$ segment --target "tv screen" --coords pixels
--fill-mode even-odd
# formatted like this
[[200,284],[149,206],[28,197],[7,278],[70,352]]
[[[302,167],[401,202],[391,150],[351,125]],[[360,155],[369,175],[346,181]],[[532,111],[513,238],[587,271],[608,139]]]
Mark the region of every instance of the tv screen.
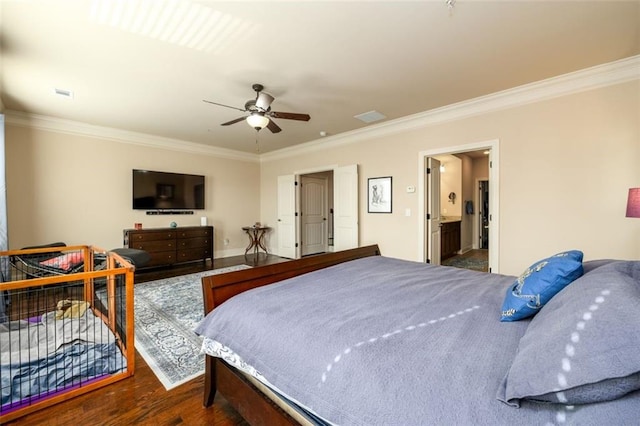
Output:
[[200,175],[195,175],[133,169],[133,209],[140,210],[185,210],[204,209],[205,189],[204,191],[205,177]]

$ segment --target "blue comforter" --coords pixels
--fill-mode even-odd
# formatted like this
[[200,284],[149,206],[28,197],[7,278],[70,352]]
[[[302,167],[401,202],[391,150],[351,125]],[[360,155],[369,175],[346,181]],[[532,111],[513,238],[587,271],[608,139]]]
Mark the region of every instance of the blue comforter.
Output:
[[637,392],[615,401],[568,409],[561,405],[523,402],[519,409],[497,400],[496,395],[517,351],[519,341],[530,321],[500,323],[500,310],[506,289],[514,282],[514,277],[443,267],[376,256],[350,262],[246,292],[229,300],[209,314],[197,328],[196,332],[227,347],[252,366],[280,393],[328,423],[344,425],[387,425],[468,424],[496,425],[529,424],[605,424],[615,418],[617,424],[634,424],[640,417],[640,397]]

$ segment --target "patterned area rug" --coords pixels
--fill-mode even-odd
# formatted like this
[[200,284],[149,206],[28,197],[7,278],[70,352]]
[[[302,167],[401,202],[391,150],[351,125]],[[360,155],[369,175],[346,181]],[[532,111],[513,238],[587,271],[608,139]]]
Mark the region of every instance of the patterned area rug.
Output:
[[143,283],[135,285],[134,298],[135,347],[167,390],[171,389],[204,373],[204,355],[200,352],[202,339],[192,331],[203,317],[204,308],[202,295],[201,278],[205,276],[251,268],[245,264],[232,267],[224,268]]
[[467,258],[458,256],[455,256],[448,259],[442,261],[441,264],[445,266],[450,266],[484,272],[488,272],[488,261],[486,260],[470,257]]

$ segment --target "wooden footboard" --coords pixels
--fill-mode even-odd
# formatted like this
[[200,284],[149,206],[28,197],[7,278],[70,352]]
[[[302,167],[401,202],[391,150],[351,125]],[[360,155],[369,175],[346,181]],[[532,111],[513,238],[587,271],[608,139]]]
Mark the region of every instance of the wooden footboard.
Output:
[[[214,275],[202,278],[205,314],[209,312],[228,299],[244,291],[269,284],[348,261],[381,254],[377,244],[354,249],[308,257],[298,260],[248,269],[231,273]],[[272,403],[265,402],[269,399],[256,388],[242,379],[240,374],[221,361],[207,355],[205,373],[204,406],[208,408],[213,402],[216,391],[220,392],[237,411],[251,424],[295,424],[294,420]]]

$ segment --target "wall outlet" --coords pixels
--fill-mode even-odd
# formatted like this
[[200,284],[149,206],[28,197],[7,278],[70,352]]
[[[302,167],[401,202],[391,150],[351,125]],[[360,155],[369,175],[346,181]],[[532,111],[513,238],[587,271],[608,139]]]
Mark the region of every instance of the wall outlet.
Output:
[[227,246],[229,245],[230,241],[228,238],[225,238],[223,241],[224,245]]

